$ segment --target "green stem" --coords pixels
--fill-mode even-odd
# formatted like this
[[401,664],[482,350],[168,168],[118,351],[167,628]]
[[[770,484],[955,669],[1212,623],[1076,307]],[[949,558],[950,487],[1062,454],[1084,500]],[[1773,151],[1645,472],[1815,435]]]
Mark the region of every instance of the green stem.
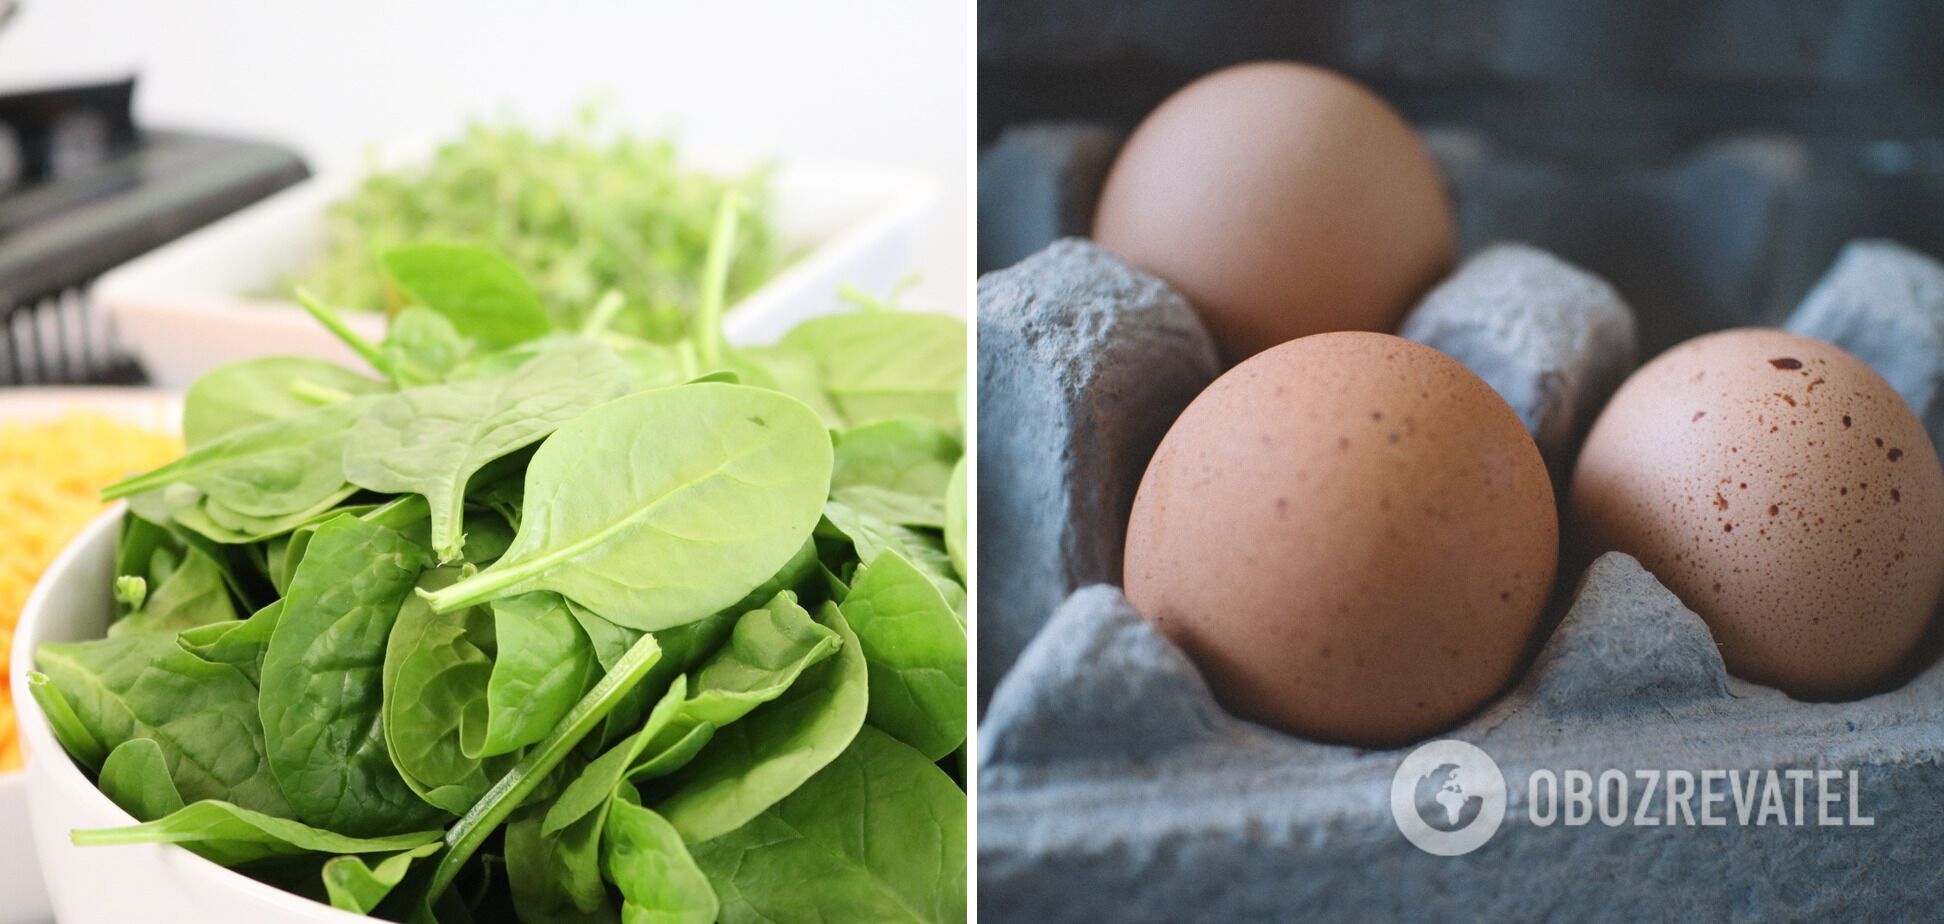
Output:
[[70,832],[70,841],[76,846],[89,847],[160,843],[185,843],[208,839],[203,833],[190,831],[169,831],[160,829],[152,824],[139,824],[114,828],[86,829],[75,829]]
[[847,302],[865,312],[874,312],[886,310],[884,303],[855,286],[849,283],[844,283],[839,286],[838,299]]
[[915,272],[905,276],[894,285],[886,296],[880,299],[848,283],[840,285],[838,295],[841,300],[848,302],[865,312],[888,312],[897,310],[896,305],[920,280],[921,274]]
[[348,392],[300,379],[289,383],[287,391],[294,397],[318,405],[332,404],[351,399],[353,395]]
[[682,341],[672,345],[676,360],[679,374],[678,378],[683,381],[691,381],[700,375],[699,363],[695,344],[689,341]]
[[54,685],[48,675],[38,671],[30,671],[27,675],[27,685],[30,693],[46,716],[59,741],[76,760],[92,770],[98,771],[106,759],[108,750],[81,721],[71,705]]
[[389,377],[393,376],[393,369],[378,347],[352,330],[340,315],[304,288],[299,287],[294,294],[300,304],[315,318],[375,369]]
[[720,366],[722,354],[721,320],[738,224],[743,205],[741,196],[733,192],[724,198],[719,208],[706,259],[699,304],[694,323],[694,339],[703,368],[712,370]]
[[489,569],[476,576],[434,591],[418,588],[417,593],[426,600],[435,613],[446,613],[463,606],[474,605],[485,602],[507,588],[532,576],[530,572],[509,567],[495,570]]
[[595,338],[606,332],[613,320],[625,303],[625,298],[618,290],[609,289],[597,300],[580,332],[583,337]]
[[147,592],[147,583],[144,577],[129,575],[117,576],[114,585],[114,598],[132,611],[138,611],[146,600]]
[[473,808],[452,827],[445,838],[448,848],[432,874],[421,907],[427,913],[480,846],[532,793],[568,753],[640,682],[662,655],[653,635],[644,635],[627,652],[614,668],[574,706],[566,718],[549,736],[531,750],[475,804]]

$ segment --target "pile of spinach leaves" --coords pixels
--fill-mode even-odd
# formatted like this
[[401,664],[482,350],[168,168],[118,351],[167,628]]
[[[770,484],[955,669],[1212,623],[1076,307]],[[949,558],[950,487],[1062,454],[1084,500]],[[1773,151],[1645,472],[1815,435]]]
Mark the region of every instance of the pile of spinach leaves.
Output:
[[73,833],[77,844],[175,843],[259,879],[351,911],[410,921],[963,921],[965,914],[964,324],[942,316],[874,309],[810,319],[767,348],[728,349],[717,332],[735,212],[725,209],[693,336],[671,347],[605,330],[601,307],[579,331],[556,330],[523,276],[490,250],[419,244],[386,253],[386,271],[409,302],[379,344],[358,339],[327,306],[308,302],[379,374],[298,358],[254,359],[211,372],[185,396],[185,457],[106,491],[130,502],[116,554],[118,616],[104,639],[41,646],[29,685],[68,752],[139,825]]

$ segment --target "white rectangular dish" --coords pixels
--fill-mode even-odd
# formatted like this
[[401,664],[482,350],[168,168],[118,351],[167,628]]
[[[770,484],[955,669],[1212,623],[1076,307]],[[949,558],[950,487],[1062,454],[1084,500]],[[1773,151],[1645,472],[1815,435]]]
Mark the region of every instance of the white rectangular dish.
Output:
[[[323,245],[323,219],[328,206],[356,188],[359,172],[321,175],[224,218],[102,276],[92,291],[157,386],[181,391],[207,370],[233,361],[269,354],[304,355],[358,366],[357,358],[294,303],[257,296],[278,280],[303,268]],[[732,343],[762,342],[765,332],[785,331],[804,318],[836,309],[838,288],[847,283],[874,293],[890,289],[909,269],[916,238],[936,198],[932,182],[919,176],[881,169],[793,165],[780,168],[774,177],[776,229],[785,252],[797,254],[776,276],[733,306],[725,316],[726,335]],[[382,335],[382,319],[374,313],[351,316],[352,326],[368,337]]]

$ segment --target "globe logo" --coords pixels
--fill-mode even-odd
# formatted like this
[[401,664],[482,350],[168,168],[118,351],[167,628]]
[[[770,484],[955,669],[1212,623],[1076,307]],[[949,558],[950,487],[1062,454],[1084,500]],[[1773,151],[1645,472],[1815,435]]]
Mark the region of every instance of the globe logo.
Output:
[[1490,756],[1471,744],[1445,738],[1422,745],[1404,758],[1392,780],[1391,804],[1393,816],[1401,832],[1415,846],[1437,856],[1459,856],[1477,849],[1492,837],[1502,823],[1506,806],[1506,784],[1502,773]]
[[1419,778],[1416,785],[1414,799],[1420,818],[1433,829],[1443,832],[1457,831],[1467,826],[1475,820],[1483,806],[1483,799],[1479,796],[1466,794],[1457,765],[1445,763]]

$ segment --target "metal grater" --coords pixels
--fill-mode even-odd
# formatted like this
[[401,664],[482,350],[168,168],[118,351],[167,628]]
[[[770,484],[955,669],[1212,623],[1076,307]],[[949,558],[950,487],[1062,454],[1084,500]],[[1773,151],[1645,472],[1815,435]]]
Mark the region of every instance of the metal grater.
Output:
[[4,328],[0,328],[0,385],[55,384],[66,383],[139,384],[144,374],[117,341],[110,318],[93,306],[87,292],[88,281],[34,301],[20,304],[9,310]]
[[277,146],[190,133],[139,130],[130,115],[135,83],[133,79],[0,95],[0,386],[91,383],[130,384],[144,381],[143,371],[117,340],[110,320],[90,303],[87,287],[104,271],[304,179],[309,171],[292,152]]

